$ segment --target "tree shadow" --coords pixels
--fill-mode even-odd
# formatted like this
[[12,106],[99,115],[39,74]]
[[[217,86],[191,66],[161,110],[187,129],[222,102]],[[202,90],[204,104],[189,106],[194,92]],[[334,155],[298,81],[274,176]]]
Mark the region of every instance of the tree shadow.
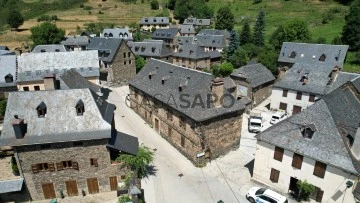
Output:
[[19,32],[28,31],[30,29],[26,28],[17,28],[19,29],[15,29],[14,31]]
[[143,178],[149,178],[151,176],[156,176],[156,174],[158,170],[154,165],[150,165],[146,167],[146,174],[144,174]]
[[250,174],[252,178],[253,177],[254,163],[255,159],[252,160],[246,164],[245,163],[244,167],[248,168]]

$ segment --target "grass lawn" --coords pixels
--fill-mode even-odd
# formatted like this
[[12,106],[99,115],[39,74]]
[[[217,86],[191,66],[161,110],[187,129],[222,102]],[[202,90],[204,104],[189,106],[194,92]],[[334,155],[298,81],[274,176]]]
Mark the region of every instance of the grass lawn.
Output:
[[348,52],[347,55],[346,59],[346,63],[344,65],[344,71],[349,72],[360,73],[360,64],[358,64],[354,62],[355,60],[355,53],[353,52]]

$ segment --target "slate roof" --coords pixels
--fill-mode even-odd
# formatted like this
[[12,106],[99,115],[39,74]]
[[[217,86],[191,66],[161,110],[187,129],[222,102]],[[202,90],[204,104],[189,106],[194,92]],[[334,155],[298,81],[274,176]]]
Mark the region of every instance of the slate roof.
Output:
[[188,18],[186,19],[185,19],[183,24],[189,24],[197,26],[209,26],[211,24],[211,20],[209,19],[202,19],[192,18]]
[[107,37],[111,38],[111,37],[124,39],[125,40],[133,40],[132,34],[128,29],[124,28],[107,28],[103,30],[103,31],[100,35],[100,37]]
[[194,59],[197,59],[210,58],[210,56],[208,52],[205,52],[205,50],[203,48],[196,44],[186,44],[179,46],[179,47],[177,52],[173,53],[173,56],[178,57]]
[[18,178],[20,179],[5,180],[1,180],[0,183],[0,194],[4,193],[15,192],[21,191],[23,184],[24,178]]
[[[317,65],[324,65],[333,67],[337,66],[342,69],[348,48],[348,45],[340,45],[318,44],[298,43],[288,42],[284,42],[281,49],[278,60],[279,62],[294,63],[305,63]],[[326,57],[325,61],[319,61],[319,58],[323,53]],[[296,56],[293,58],[290,57],[292,52],[296,53]]]
[[243,66],[233,71],[231,75],[232,78],[240,78],[245,79],[253,88],[264,84],[268,82],[276,80],[275,79],[275,78],[269,69],[268,69],[263,65],[260,63],[256,63],[258,64],[255,64]]
[[[3,125],[4,127],[0,137],[0,146],[14,146],[62,142],[108,138],[111,138],[111,124],[114,112],[115,106],[104,101],[95,93],[88,89],[74,89],[70,90],[40,91],[29,91],[13,92],[9,93],[8,101]],[[24,120],[27,125],[27,132],[22,139],[15,139],[14,130],[10,122],[14,119],[14,115],[18,115],[19,118]],[[43,102],[46,106],[46,115],[42,118],[38,117],[36,109],[38,105]],[[82,116],[77,116],[75,106],[81,100],[84,104],[85,111]]]
[[233,80],[229,77],[225,77],[224,80],[224,85],[225,89],[229,89],[228,90],[236,88],[236,85]]
[[0,50],[0,55],[16,55],[15,52],[6,50]]
[[179,28],[179,32],[182,34],[195,34],[196,32],[195,27],[192,25],[186,25],[182,24],[184,25],[179,25],[178,28]]
[[63,46],[65,45],[57,44],[53,44],[49,45],[37,45],[32,51],[32,53],[36,53],[51,52],[65,52],[67,51],[65,47]]
[[153,32],[152,37],[154,39],[172,39],[176,36],[179,31],[179,29],[177,28],[170,28],[166,29],[157,29]]
[[[189,94],[188,100],[193,103],[195,96],[201,97],[203,101],[206,101],[207,95],[211,95],[211,84],[213,77],[211,74],[191,69],[184,68],[165,62],[155,59],[150,59],[143,69],[129,82],[129,86],[141,91],[147,95],[153,97],[160,102],[169,107],[191,119],[198,122],[205,121],[226,114],[240,112],[244,110],[246,104],[248,104],[248,100],[237,100],[230,95],[225,88],[224,89],[224,94],[229,94],[228,96],[224,97],[224,107],[215,108],[215,107],[212,103],[209,108],[198,105],[193,106],[193,108],[184,108],[180,106],[181,102],[180,97],[181,94]],[[180,84],[182,87],[182,92],[179,91]],[[153,74],[150,80],[149,78],[149,74]],[[171,96],[171,105],[168,101]],[[235,105],[229,105],[232,101]],[[164,80],[164,84],[162,84],[162,80]],[[227,104],[230,108],[226,108]]]
[[0,50],[8,50],[10,49],[6,46],[0,46]]
[[108,63],[112,62],[123,40],[119,38],[104,38],[94,37],[90,42],[87,48],[89,50],[98,50],[100,59],[105,62],[109,62]]
[[[16,86],[16,55],[0,55],[0,87]],[[5,78],[9,73],[13,78],[13,82],[11,83],[6,83]]]
[[359,77],[360,77],[360,74],[354,73],[343,72],[339,72],[334,82],[329,86],[327,88],[325,91],[327,93],[329,93],[341,86],[347,82]]
[[[346,145],[339,130],[339,126],[343,124],[351,126],[358,126],[360,119],[360,104],[353,93],[348,89],[344,90],[340,87],[331,94],[327,95],[322,99],[298,114],[294,115],[289,118],[270,127],[256,136],[257,139],[286,149],[336,167],[357,175],[358,172],[352,158],[351,154],[348,150]],[[303,137],[301,132],[301,128],[310,124],[314,124],[317,130],[315,131],[311,140]]]
[[177,36],[174,40],[174,45],[178,45],[193,44],[194,42],[194,37],[192,36]]
[[132,47],[131,49],[134,54],[137,55],[149,57],[163,57],[170,56],[173,54],[172,53],[171,49],[166,46],[163,40],[145,40],[142,42],[134,42],[132,43]]
[[68,70],[61,75],[60,78],[64,83],[67,87],[69,89],[84,89],[88,88],[93,91],[96,92],[101,92],[101,87],[87,80],[75,69],[71,69],[69,70]]
[[120,132],[113,131],[111,138],[109,141],[108,147],[124,152],[135,155],[137,154],[139,145],[138,138],[124,133]]
[[17,81],[28,81],[43,80],[44,75],[51,73],[58,75],[70,69],[74,68],[78,70],[80,74],[84,77],[99,77],[99,66],[98,55],[97,51],[92,50],[90,51],[68,52],[56,52],[34,53],[25,53],[18,57],[18,76]]
[[230,33],[226,30],[209,29],[208,29],[203,29],[197,34],[202,35],[224,35],[226,39],[230,38]]
[[225,39],[224,35],[196,35],[196,39],[198,44],[201,46],[209,47],[224,48],[226,47],[225,40]]
[[60,43],[66,46],[86,46],[88,45],[90,40],[89,41],[88,37],[84,36],[67,36],[64,38],[66,39],[61,42]]
[[160,25],[168,25],[169,23],[169,18],[167,17],[143,17],[139,23],[141,25],[150,24],[148,25],[152,24],[151,25],[157,24]]
[[209,51],[207,52],[209,55],[211,59],[221,58],[222,56],[220,52],[216,50],[212,51]]

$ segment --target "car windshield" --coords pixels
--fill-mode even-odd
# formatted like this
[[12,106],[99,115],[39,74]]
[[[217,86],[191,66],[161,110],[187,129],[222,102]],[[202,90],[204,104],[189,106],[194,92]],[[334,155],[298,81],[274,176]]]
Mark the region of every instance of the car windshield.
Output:
[[256,127],[261,127],[261,123],[250,122],[252,123],[249,125]]
[[255,193],[255,195],[260,195],[264,193],[266,189],[267,188],[262,188],[258,189]]
[[273,119],[279,119],[279,117],[277,116],[272,116]]

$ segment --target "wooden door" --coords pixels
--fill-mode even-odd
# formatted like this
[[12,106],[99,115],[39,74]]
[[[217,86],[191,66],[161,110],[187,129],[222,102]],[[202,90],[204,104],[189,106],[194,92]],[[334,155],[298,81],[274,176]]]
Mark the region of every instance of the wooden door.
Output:
[[88,190],[89,194],[92,194],[99,193],[99,187],[97,178],[89,178],[88,180],[87,178],[87,182]]
[[159,120],[155,118],[155,129],[157,133],[159,130]]
[[292,116],[293,115],[294,115],[302,111],[300,110],[303,109],[299,106],[294,105],[293,108]]
[[78,189],[77,184],[75,180],[70,180],[65,182],[68,196],[78,196]]
[[43,185],[42,183],[42,188],[45,199],[51,199],[56,198],[56,196],[53,183],[44,183]]
[[117,191],[118,182],[117,181],[117,177],[115,176],[113,177],[108,178],[110,179],[110,187],[111,191]]

